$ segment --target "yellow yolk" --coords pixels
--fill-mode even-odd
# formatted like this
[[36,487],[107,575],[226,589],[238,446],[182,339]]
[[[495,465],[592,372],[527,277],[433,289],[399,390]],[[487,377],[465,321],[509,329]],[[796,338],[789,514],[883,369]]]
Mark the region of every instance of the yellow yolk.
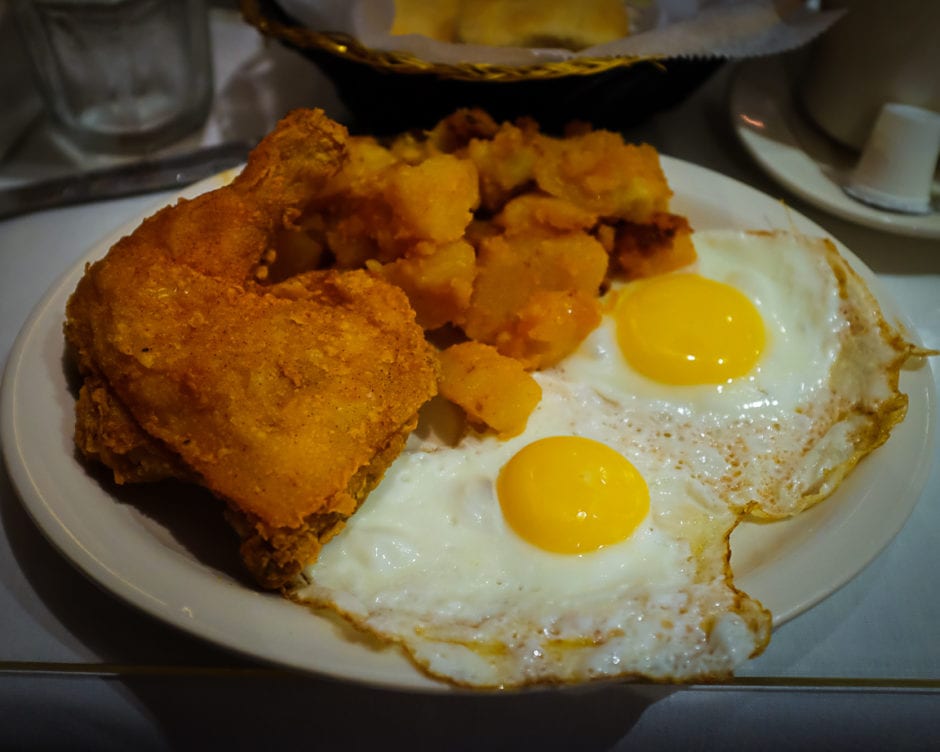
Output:
[[745,295],[732,286],[690,273],[681,273],[653,277],[638,283],[634,289],[625,291],[617,302],[615,310],[618,343],[626,360],[636,371],[659,382],[676,385],[716,384],[745,375],[754,367],[765,345],[765,329],[759,311]]
[[643,478],[632,464],[618,452],[597,441],[571,436],[559,436],[542,439],[524,447],[504,465],[497,479],[497,493],[504,517],[511,528],[526,541],[548,551],[570,554],[587,553],[627,538],[648,513],[650,504],[648,488]]

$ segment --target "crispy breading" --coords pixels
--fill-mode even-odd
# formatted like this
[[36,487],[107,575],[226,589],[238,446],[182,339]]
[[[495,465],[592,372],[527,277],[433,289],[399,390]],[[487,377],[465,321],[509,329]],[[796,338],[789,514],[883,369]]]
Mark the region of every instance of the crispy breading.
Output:
[[[86,381],[76,434],[80,449],[111,466],[117,480],[144,480],[161,473],[194,478],[229,504],[250,542],[246,563],[265,586],[279,586],[313,556],[321,538],[352,512],[389,463],[416,421],[417,409],[436,392],[437,363],[403,291],[363,271],[311,271],[275,284],[261,285],[273,241],[321,191],[343,159],[345,131],[316,111],[299,111],[290,116],[252,153],[247,166],[231,185],[159,211],[87,269],[67,307],[66,335]],[[293,552],[294,557],[257,554],[260,550]]]
[[100,377],[88,374],[80,389],[76,407],[75,444],[80,452],[88,458],[96,459],[112,470],[116,483],[152,482],[170,478],[193,480],[194,475],[174,452],[145,432],[118,400]]

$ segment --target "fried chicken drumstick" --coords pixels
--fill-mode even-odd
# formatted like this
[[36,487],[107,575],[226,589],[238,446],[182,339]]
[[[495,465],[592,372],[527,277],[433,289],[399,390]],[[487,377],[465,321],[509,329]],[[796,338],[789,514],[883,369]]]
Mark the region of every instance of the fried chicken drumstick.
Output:
[[417,411],[436,391],[437,363],[403,291],[363,271],[309,271],[266,285],[264,264],[273,258],[276,237],[296,220],[343,163],[347,135],[319,111],[297,111],[288,116],[252,153],[244,170],[230,185],[161,210],[113,246],[106,257],[89,266],[67,305],[65,334],[84,381],[77,402],[76,442],[83,455],[108,465],[118,483],[173,477],[202,484],[227,503],[231,522],[242,538],[241,553],[246,565],[262,587],[279,588],[292,580],[355,510],[399,452],[417,421]]

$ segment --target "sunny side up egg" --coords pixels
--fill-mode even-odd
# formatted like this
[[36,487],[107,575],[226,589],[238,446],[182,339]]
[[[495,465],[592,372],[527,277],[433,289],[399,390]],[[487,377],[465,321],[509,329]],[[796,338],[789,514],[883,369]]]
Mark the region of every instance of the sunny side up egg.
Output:
[[[769,517],[787,517],[825,498],[858,460],[885,439],[906,410],[907,398],[897,390],[900,368],[911,354],[911,345],[888,323],[871,291],[830,242],[791,233],[696,232],[696,267],[624,287],[610,295],[610,315],[557,370],[565,380],[590,384],[626,418],[638,412],[656,416],[656,435],[644,438],[645,444],[667,446],[679,472],[688,473],[714,490],[730,505]],[[714,361],[723,358],[732,373],[721,379],[723,367],[710,366],[717,378],[693,379],[697,364],[681,362],[696,346]],[[672,352],[658,379],[645,376],[630,350]],[[644,289],[684,278],[703,287],[691,293],[682,289],[651,305]],[[624,321],[624,310],[638,297],[644,298],[639,307],[641,321]],[[632,342],[623,343],[624,332],[638,331]],[[694,342],[680,349],[675,341],[690,337]],[[740,362],[748,367],[734,372]]]
[[343,532],[330,542],[292,597],[334,610],[369,632],[402,646],[426,672],[464,686],[503,687],[634,677],[682,681],[726,677],[743,661],[761,651],[769,639],[772,617],[759,603],[733,587],[729,534],[747,512],[783,517],[825,497],[857,459],[885,439],[907,404],[897,388],[898,371],[912,349],[884,319],[868,289],[829,243],[790,235],[706,232],[696,234],[696,267],[611,290],[602,324],[561,365],[535,374],[544,394],[523,433],[508,440],[454,430],[453,417],[441,403],[431,405],[406,449]]

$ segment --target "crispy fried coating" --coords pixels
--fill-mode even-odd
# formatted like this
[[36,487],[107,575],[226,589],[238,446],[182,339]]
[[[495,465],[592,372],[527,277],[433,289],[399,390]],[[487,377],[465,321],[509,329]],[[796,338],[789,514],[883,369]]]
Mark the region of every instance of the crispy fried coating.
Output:
[[112,467],[116,480],[148,480],[163,474],[195,480],[229,503],[234,524],[244,538],[243,559],[262,585],[278,588],[314,558],[323,538],[333,534],[378,480],[416,423],[417,410],[436,392],[437,363],[403,291],[363,271],[310,271],[273,284],[263,284],[273,243],[321,193],[344,159],[345,131],[318,111],[293,112],[252,154],[244,171],[228,186],[158,212],[88,268],[67,306],[66,336],[85,380],[79,401],[76,437],[80,450]]
[[76,407],[75,444],[83,456],[100,462],[112,470],[115,481],[119,483],[153,482],[169,478],[194,480],[195,476],[174,452],[145,432],[99,376],[87,375],[80,389]]
[[[433,389],[433,361],[403,293],[363,272],[311,272],[259,294],[179,266],[149,268],[138,274],[111,265],[97,274],[98,291],[106,303],[95,311],[95,362],[115,393],[146,432],[171,447],[210,489],[271,526],[292,527],[314,512],[350,505],[342,493],[351,476],[412,417]],[[406,378],[413,368],[420,379]]]

